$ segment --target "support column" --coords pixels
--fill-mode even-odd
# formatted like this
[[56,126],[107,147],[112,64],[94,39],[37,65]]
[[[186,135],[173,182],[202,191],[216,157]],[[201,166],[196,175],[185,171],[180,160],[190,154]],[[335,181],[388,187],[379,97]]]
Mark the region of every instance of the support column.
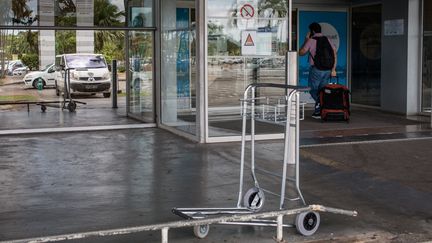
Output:
[[420,46],[421,40],[420,19],[420,0],[383,0],[383,21],[382,56],[381,107],[384,110],[409,115],[417,114],[420,110],[419,100],[421,77]]
[[[93,0],[76,0],[76,7],[77,25],[78,27],[89,26],[94,26],[94,4]],[[76,30],[76,53],[94,53],[94,30]]]
[[[55,30],[39,30],[39,66],[44,67],[49,64],[54,63],[55,59]],[[54,2],[51,0],[39,0],[39,22],[40,26],[55,26],[54,15]]]

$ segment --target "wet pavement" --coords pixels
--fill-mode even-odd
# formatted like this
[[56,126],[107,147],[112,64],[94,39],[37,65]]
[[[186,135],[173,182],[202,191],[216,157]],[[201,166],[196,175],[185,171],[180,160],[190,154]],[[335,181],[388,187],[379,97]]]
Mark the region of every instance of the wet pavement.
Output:
[[133,124],[140,124],[142,123],[126,116],[126,106],[125,81],[119,82],[119,88],[124,91],[118,95],[118,109],[112,109],[112,103],[111,98],[104,98],[102,94],[90,95],[79,95],[73,97],[74,100],[86,103],[82,104],[78,103],[75,112],[69,112],[68,109],[61,109],[61,104],[63,97],[56,96],[54,87],[47,87],[41,91],[31,88],[26,88],[21,80],[23,77],[9,77],[1,81],[7,83],[4,85],[0,85],[0,101],[26,100],[35,101],[56,101],[57,103],[48,104],[46,112],[42,112],[39,105],[32,104],[28,107],[25,105],[0,105],[0,130],[30,129],[49,128],[81,127],[90,126],[124,125]]
[[[160,223],[180,220],[170,212],[172,207],[231,207],[236,205],[237,197],[240,154],[240,143],[208,144],[198,144],[159,129],[136,129],[131,130],[49,134],[39,135],[1,136],[0,144],[0,240],[5,240]],[[360,213],[357,218],[328,214],[321,214],[321,225],[316,234],[310,237],[299,236],[294,229],[285,230],[285,240],[293,242],[418,242],[432,240],[432,182],[430,178],[432,171],[430,164],[432,139],[430,132],[406,127],[403,133],[400,126],[397,134],[406,134],[410,139],[377,140],[373,143],[331,144],[323,138],[312,141],[311,137],[302,139],[301,160],[301,186],[307,203],[356,210]],[[208,237],[203,240],[196,239],[190,228],[170,230],[170,242],[274,242],[275,229],[249,226],[212,226]],[[283,146],[282,141],[266,141],[257,143],[256,156],[258,165],[279,172]],[[74,242],[160,242],[160,232],[149,232],[129,235],[81,240]],[[258,179],[266,187],[277,190],[280,181],[276,178],[259,175]],[[267,195],[264,210],[271,210],[277,207],[277,198]],[[348,133],[347,137],[360,133]],[[249,177],[246,185],[252,185]],[[289,204],[293,208],[299,205]]]
[[80,101],[88,102],[92,102],[92,104],[84,105],[78,104],[76,112],[69,112],[67,109],[63,110],[58,108],[48,107],[46,112],[41,112],[40,107],[32,104],[29,114],[26,110],[27,108],[16,110],[0,111],[0,130],[27,129],[46,128],[69,127],[98,126],[136,124],[142,124],[142,122],[132,119],[126,116],[126,110],[124,106],[118,109],[113,109],[109,107],[99,107],[97,104],[98,100],[83,99]]

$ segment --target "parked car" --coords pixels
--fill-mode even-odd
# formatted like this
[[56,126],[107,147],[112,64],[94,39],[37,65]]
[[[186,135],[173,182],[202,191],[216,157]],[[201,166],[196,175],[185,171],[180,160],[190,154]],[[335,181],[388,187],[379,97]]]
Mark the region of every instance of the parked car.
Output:
[[65,70],[70,70],[70,90],[71,94],[89,94],[102,93],[105,98],[110,97],[111,91],[111,74],[107,64],[103,55],[99,54],[88,54],[80,53],[78,54],[65,54],[56,56],[56,61],[55,65],[56,73],[56,94],[59,95],[65,92]]
[[44,68],[39,71],[34,71],[29,73],[24,76],[23,81],[25,85],[25,87],[29,88],[33,87],[37,89],[38,81],[42,82],[42,87],[40,88],[44,88],[47,86],[55,86],[55,79],[56,75],[55,70],[55,65],[53,64],[49,64]]
[[26,74],[28,74],[26,73],[30,70],[29,69],[28,67],[19,67],[21,68],[16,68],[13,72],[13,76],[22,76]]
[[[7,68],[7,75],[12,75],[10,76],[15,75],[15,76],[24,74],[29,70],[28,67],[23,64],[21,60],[14,60],[9,62]],[[14,71],[17,69],[19,69],[15,74],[14,73]]]

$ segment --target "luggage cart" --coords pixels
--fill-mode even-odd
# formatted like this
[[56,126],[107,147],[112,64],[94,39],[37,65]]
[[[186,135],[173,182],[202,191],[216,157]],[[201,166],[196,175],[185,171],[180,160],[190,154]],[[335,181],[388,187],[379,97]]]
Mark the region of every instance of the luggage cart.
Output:
[[[300,93],[310,90],[309,88],[289,85],[268,83],[250,84],[244,92],[244,97],[241,101],[242,105],[242,131],[241,154],[240,173],[239,188],[237,206],[232,208],[173,208],[172,212],[177,215],[186,219],[201,219],[212,216],[219,215],[234,214],[238,215],[255,213],[259,211],[263,208],[265,200],[265,192],[279,197],[279,210],[285,209],[285,200],[298,201],[303,205],[307,205],[306,204],[300,189],[299,172],[299,122],[302,114],[304,118],[304,113],[299,111],[301,107],[300,100]],[[284,152],[282,168],[282,174],[268,172],[265,174],[272,174],[281,178],[281,185],[280,192],[276,193],[262,188],[258,182],[256,174],[255,157],[255,120],[276,123],[281,123],[285,125],[284,142]],[[295,227],[300,234],[307,236],[314,234],[319,227],[320,219],[320,215],[314,211],[297,214],[295,221]],[[250,149],[251,153],[250,166],[250,170],[254,185],[244,193],[243,191],[244,185],[245,156],[246,148],[246,128],[248,118],[251,122],[250,127]],[[286,95],[281,98],[255,97],[255,94],[258,88],[276,88],[286,90]],[[249,225],[260,226],[277,226],[277,220],[265,220],[263,219],[244,222],[226,222],[221,224]],[[198,238],[202,238],[206,237],[209,231],[209,225],[194,226],[194,233]],[[293,182],[297,197],[293,198],[286,198],[286,186],[287,181]],[[294,162],[295,172],[292,178],[287,176],[289,160],[291,153],[294,153]],[[290,131],[294,125],[295,131],[295,151],[290,151],[290,141],[292,134]],[[294,227],[294,225],[287,224],[283,224],[283,227]]]
[[[44,112],[47,110],[47,107],[51,107],[55,108],[66,109],[70,111],[70,112],[74,112],[77,108],[77,104],[82,104],[86,105],[86,103],[84,102],[72,99],[70,89],[70,69],[68,68],[69,69],[64,69],[64,89],[63,100],[59,101],[47,101],[36,103],[41,106],[41,111]],[[60,105],[53,105],[53,103],[57,103]],[[57,80],[56,82],[56,90],[57,88]]]

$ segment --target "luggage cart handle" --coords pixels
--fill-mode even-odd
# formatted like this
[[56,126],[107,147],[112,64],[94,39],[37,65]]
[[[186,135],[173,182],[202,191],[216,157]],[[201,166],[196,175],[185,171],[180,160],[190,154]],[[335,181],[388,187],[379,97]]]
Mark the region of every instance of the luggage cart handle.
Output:
[[299,92],[303,92],[310,91],[310,87],[301,86],[291,85],[280,84],[272,83],[257,83],[248,85],[247,89],[254,87],[263,88],[267,87],[272,88],[276,88],[291,89],[295,90]]

